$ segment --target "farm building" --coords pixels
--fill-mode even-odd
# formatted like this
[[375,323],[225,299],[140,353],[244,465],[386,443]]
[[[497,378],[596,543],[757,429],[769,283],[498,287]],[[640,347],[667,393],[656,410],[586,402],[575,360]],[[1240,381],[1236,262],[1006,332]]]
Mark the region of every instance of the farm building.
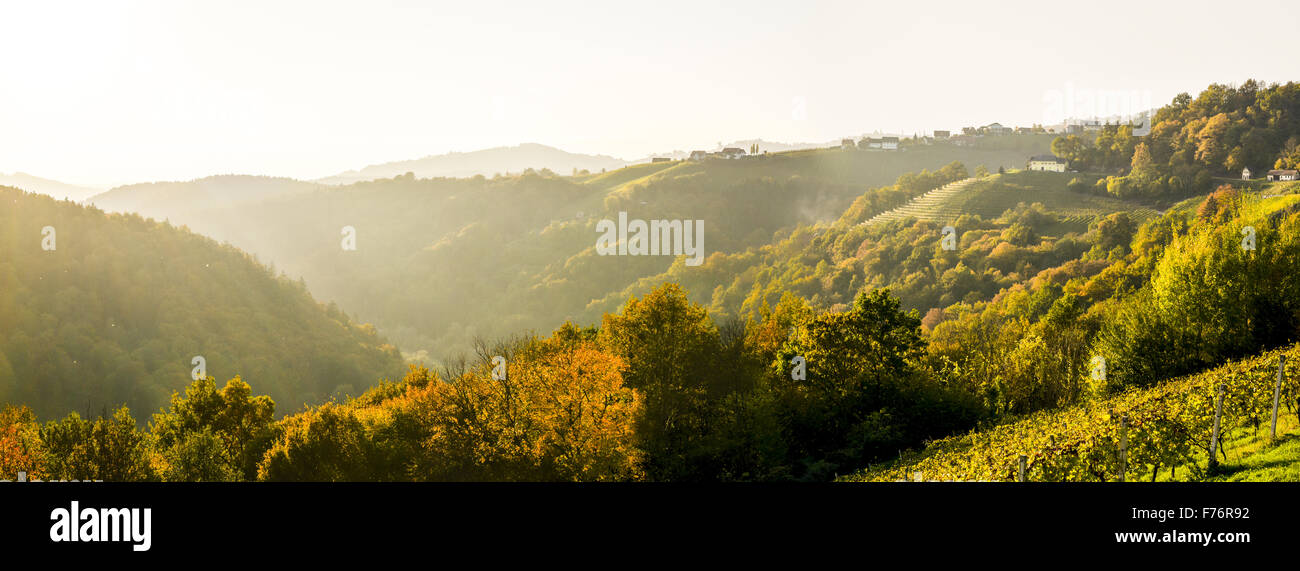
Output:
[[1036,171],[1066,172],[1067,160],[1051,155],[1035,155],[1030,158],[1027,166],[1027,170]]

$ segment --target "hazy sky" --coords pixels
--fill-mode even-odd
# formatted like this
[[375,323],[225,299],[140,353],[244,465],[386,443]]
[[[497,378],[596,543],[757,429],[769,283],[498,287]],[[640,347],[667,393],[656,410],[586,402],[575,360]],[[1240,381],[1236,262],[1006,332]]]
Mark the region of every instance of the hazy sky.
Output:
[[821,141],[879,130],[909,133],[997,122],[1009,125],[1040,123],[1100,101],[1125,108],[1146,101],[1158,107],[1180,91],[1197,92],[1210,82],[1300,80],[1293,34],[1269,22],[1294,23],[1293,1],[1187,2],[1089,1],[817,2],[813,1],[499,2],[38,2],[0,2],[0,172],[20,171],[73,183],[99,185],[241,173],[313,178],[374,163],[526,142],[634,159],[653,152],[713,147],[717,142],[751,138],[779,141]]

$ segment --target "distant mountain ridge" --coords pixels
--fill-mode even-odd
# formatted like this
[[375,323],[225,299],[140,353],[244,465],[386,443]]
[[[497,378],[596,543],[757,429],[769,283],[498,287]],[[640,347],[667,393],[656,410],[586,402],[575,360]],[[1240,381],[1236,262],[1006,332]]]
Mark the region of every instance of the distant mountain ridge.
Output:
[[120,212],[131,212],[161,220],[193,211],[214,208],[227,208],[321,189],[321,185],[288,178],[245,175],[217,175],[185,182],[176,181],[152,182],[119,186],[86,199],[85,203],[107,211]]
[[[548,169],[560,176],[568,176],[576,170],[597,174],[636,164],[649,163],[652,157],[686,158],[686,151],[651,155],[639,160],[630,161],[606,155],[585,155],[535,143],[526,143],[511,147],[499,147],[462,153],[458,152],[368,166],[361,169],[311,181],[282,177],[231,174],[210,176],[188,181],[159,181],[121,185],[102,192],[86,189],[89,195],[75,200],[112,212],[131,212],[160,220],[188,220],[193,224],[193,214],[200,211],[232,208],[263,201],[280,199],[324,189],[377,180],[386,180],[412,173],[419,179],[444,178],[471,178],[475,176],[517,175],[531,169],[539,172]],[[761,152],[777,152],[838,146],[838,142],[816,143],[781,143],[752,139],[722,144],[716,148],[737,147],[748,150],[756,143]]]
[[748,153],[753,145],[758,145],[759,152],[773,153],[800,150],[834,147],[839,145],[839,140],[816,143],[801,142],[797,143],[788,143],[768,141],[761,139],[745,139],[709,146],[700,147],[689,150],[674,150],[670,152],[653,153],[631,163],[649,162],[652,158],[661,157],[681,160],[689,157],[691,150],[703,150],[712,152],[732,147],[743,149]]
[[0,173],[0,186],[8,186],[25,190],[34,193],[47,195],[59,199],[66,199],[79,202],[101,192],[101,190],[92,188],[78,186],[36,176],[21,172],[16,172],[9,174]]
[[517,174],[530,168],[535,170],[548,169],[559,174],[570,174],[574,169],[598,172],[603,169],[618,169],[633,162],[605,155],[594,155],[573,153],[545,145],[533,143],[525,143],[513,147],[505,146],[466,152],[456,152],[367,166],[361,169],[348,171],[313,181],[321,184],[342,185],[363,181],[390,178],[412,172],[417,178],[465,178],[477,175],[490,176],[509,173]]

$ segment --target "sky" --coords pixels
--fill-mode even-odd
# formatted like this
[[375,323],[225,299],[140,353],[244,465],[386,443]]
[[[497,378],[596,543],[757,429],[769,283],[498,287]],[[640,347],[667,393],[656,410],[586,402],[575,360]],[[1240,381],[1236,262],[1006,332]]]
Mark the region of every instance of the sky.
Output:
[[877,132],[915,134],[997,122],[1012,126],[1159,107],[1181,91],[1195,94],[1211,83],[1300,81],[1292,34],[1268,29],[1273,17],[1290,22],[1295,7],[1284,1],[1240,0],[1227,7],[1199,1],[891,1],[623,1],[294,2],[290,1],[156,2],[0,1],[0,172],[18,171],[71,183],[101,187],[154,180],[187,180],[220,173],[318,178],[371,164],[530,142],[629,159],[675,150],[711,149],[721,142],[756,138],[786,142],[819,142]]

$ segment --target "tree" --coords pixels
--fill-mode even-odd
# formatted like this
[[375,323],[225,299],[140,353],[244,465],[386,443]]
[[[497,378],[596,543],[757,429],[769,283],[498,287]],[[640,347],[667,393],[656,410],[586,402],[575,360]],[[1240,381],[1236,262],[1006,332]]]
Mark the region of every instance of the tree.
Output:
[[5,405],[0,411],[0,478],[7,479],[16,478],[19,471],[28,473],[29,479],[46,477],[44,448],[39,437],[39,426],[32,411],[25,406]]
[[[1156,264],[1148,287],[1126,301],[1101,330],[1097,346],[1107,362],[1108,372],[1118,386],[1140,386],[1198,370],[1295,340],[1300,320],[1300,294],[1294,280],[1285,278],[1300,272],[1300,216],[1294,213],[1274,225],[1266,221],[1235,219],[1235,224],[1196,227],[1189,235],[1175,237]],[[1243,250],[1241,228],[1248,225],[1256,229],[1257,250]]]
[[1140,143],[1136,147],[1132,157],[1130,167],[1131,169],[1130,174],[1140,182],[1146,184],[1155,180],[1159,175],[1147,146],[1145,143]]
[[150,465],[145,435],[137,430],[135,420],[126,407],[120,407],[109,417],[101,416],[93,421],[72,413],[63,419],[50,421],[41,427],[39,434],[48,452],[47,470],[50,478],[66,480],[140,481],[152,479],[155,475]]
[[1104,251],[1109,251],[1117,247],[1128,248],[1137,229],[1137,225],[1126,212],[1117,212],[1107,216],[1097,223],[1097,245]]
[[[228,472],[252,480],[256,475],[257,465],[270,444],[270,439],[273,429],[275,403],[267,396],[251,396],[251,387],[236,376],[217,392],[214,381],[211,377],[195,381],[187,389],[183,398],[177,393],[173,393],[168,411],[154,415],[150,430],[156,436],[158,449],[165,451],[180,446],[192,451],[197,446],[207,446],[208,439],[219,441],[223,459],[228,463]],[[177,474],[201,473],[210,475],[224,470],[177,467],[170,473]],[[194,455],[173,455],[168,458],[188,459]],[[200,437],[198,441],[191,441],[191,437]]]
[[236,469],[236,463],[230,457],[224,442],[210,428],[206,427],[200,431],[186,433],[181,439],[162,451],[163,467],[160,471],[163,480],[172,482],[185,481],[189,482],[212,481],[239,481],[245,476]]
[[1056,137],[1051,144],[1051,150],[1054,155],[1066,159],[1073,166],[1077,168],[1087,168],[1092,165],[1086,164],[1087,152],[1089,148],[1089,144],[1083,139],[1076,135],[1069,135],[1062,137]]
[[281,433],[258,467],[258,479],[272,481],[370,481],[382,479],[383,474],[377,474],[370,460],[374,457],[374,448],[362,424],[352,409],[333,403],[326,403],[316,409],[287,418],[282,422]]
[[1211,168],[1221,169],[1230,149],[1226,139],[1231,122],[1226,113],[1220,113],[1209,118],[1197,133],[1196,160]]
[[831,475],[825,471],[846,470],[876,460],[929,435],[943,433],[953,425],[971,421],[972,409],[961,398],[934,385],[918,364],[927,347],[920,334],[920,320],[915,311],[903,313],[898,300],[885,289],[860,292],[849,311],[823,313],[795,332],[778,358],[784,364],[800,356],[806,365],[806,376],[788,375],[780,378],[777,386],[791,454],[805,467],[804,478],[817,479]]
[[656,480],[676,480],[690,478],[692,472],[691,463],[682,458],[689,450],[697,449],[698,442],[705,430],[709,395],[718,396],[727,372],[712,370],[709,360],[720,351],[718,332],[702,306],[690,302],[684,289],[673,283],[665,283],[639,299],[630,298],[619,314],[605,314],[599,338],[601,347],[626,362],[624,378],[627,385],[643,392],[645,400],[644,411],[637,425],[645,455],[646,476]]
[[421,479],[442,480],[567,481],[606,481],[635,479],[639,470],[634,424],[640,413],[641,399],[639,393],[623,384],[622,360],[601,351],[575,327],[567,325],[549,339],[529,339],[511,356],[505,376],[493,376],[490,357],[475,370],[465,373],[447,383],[435,382],[412,394],[410,409],[429,436],[411,472]]

